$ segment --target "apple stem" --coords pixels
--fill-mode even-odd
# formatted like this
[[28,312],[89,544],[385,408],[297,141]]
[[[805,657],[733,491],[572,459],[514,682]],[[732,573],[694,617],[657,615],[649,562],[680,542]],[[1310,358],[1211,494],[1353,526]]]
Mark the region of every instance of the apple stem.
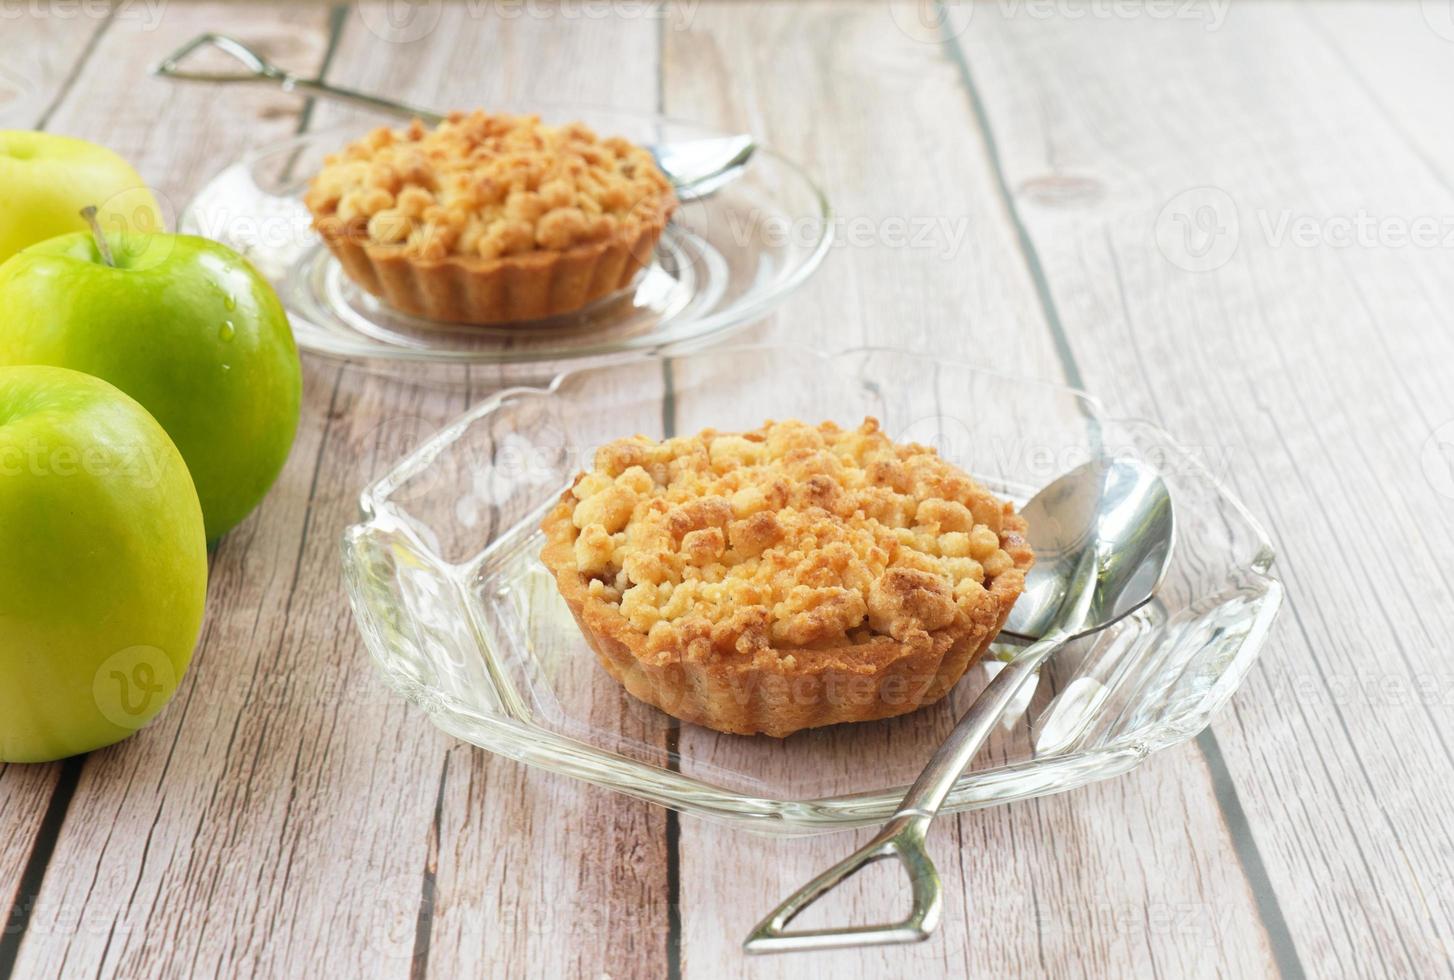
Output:
[[98,220],[98,210],[96,206],[92,205],[82,209],[80,213],[89,225],[99,250],[101,257],[106,265],[114,268],[116,264],[109,244],[103,233]]

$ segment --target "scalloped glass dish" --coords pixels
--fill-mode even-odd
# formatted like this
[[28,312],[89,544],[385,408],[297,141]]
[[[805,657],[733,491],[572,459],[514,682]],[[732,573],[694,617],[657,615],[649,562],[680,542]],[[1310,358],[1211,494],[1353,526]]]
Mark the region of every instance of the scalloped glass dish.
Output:
[[[380,123],[398,125],[398,120],[373,118],[284,140],[251,152],[213,177],[186,206],[178,222],[182,231],[219,240],[247,257],[274,286],[289,311],[299,346],[314,353],[353,359],[515,366],[512,378],[550,378],[566,363],[715,340],[756,320],[802,284],[818,266],[832,242],[830,210],[824,193],[800,167],[764,146],[757,149],[739,177],[704,198],[682,203],[662,236],[651,265],[627,289],[571,314],[510,326],[462,325],[436,322],[394,311],[351,281],[314,232],[301,196],[326,156]],[[653,114],[582,106],[531,108],[549,121],[581,120],[600,132],[654,145],[731,135],[710,128]]]
[[1148,422],[1108,418],[1094,399],[1071,389],[896,350],[857,350],[829,356],[793,347],[756,347],[644,358],[625,364],[567,372],[545,388],[501,391],[431,438],[362,495],[363,519],[344,535],[347,590],[369,650],[391,685],[421,706],[441,729],[492,752],[648,800],[764,833],[803,834],[878,823],[893,811],[903,790],[998,666],[1004,647],[970,670],[947,699],[898,719],[806,731],[783,740],[727,735],[679,722],[631,697],[599,667],[539,558],[539,518],[601,443],[626,434],[664,435],[755,427],[767,418],[832,419],[848,427],[873,414],[893,439],[930,444],[1000,494],[1022,501],[1055,476],[1103,451],[1133,455],[1158,467],[1172,491],[1179,536],[1172,566],[1158,599],[1128,619],[1057,654],[949,798],[948,809],[963,810],[1058,792],[1127,771],[1152,752],[1193,737],[1235,690],[1255,659],[1281,601],[1282,587],[1269,573],[1273,552],[1262,529],[1198,458]]

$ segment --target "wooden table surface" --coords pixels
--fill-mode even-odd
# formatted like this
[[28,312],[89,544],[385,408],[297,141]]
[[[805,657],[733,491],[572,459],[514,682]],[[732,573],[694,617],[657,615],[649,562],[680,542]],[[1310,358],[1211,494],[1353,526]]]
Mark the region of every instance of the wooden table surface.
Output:
[[985,4],[540,2],[327,6],[44,1],[0,5],[0,124],[98,139],[128,157],[174,209],[229,159],[337,113],[276,91],[172,85],[146,77],[146,66],[196,32],[232,31],[291,68],[422,103],[581,102],[651,109],[755,133],[817,174],[836,203],[840,241],[814,279],[745,336],[837,347],[886,342],[1087,387],[1119,415],[1147,417],[1223,462],[1222,476],[1271,530],[1290,598],[1251,677],[1207,732],[1123,777],[1066,794],[943,820],[932,834],[949,890],[944,927],[934,941],[915,947],[745,960],[737,944],[784,892],[846,850],[848,836],[776,841],[729,830],[500,759],[444,736],[375,677],[341,591],[337,542],[362,484],[482,392],[421,392],[351,366],[307,357],[301,433],[282,478],[259,510],[216,548],[202,645],[174,705],[130,742],[63,764],[0,767],[0,976],[856,976],[883,975],[1430,976],[1454,973],[1454,771],[1454,561],[1454,23],[1448,2],[1302,4],[1213,0],[1003,0]]

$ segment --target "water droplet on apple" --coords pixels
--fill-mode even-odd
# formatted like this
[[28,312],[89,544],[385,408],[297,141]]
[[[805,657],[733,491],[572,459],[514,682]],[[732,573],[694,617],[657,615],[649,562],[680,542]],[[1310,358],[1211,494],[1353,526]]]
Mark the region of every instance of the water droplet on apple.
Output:
[[236,332],[234,323],[229,320],[223,323],[219,333],[220,339],[224,342],[229,342],[233,340]]
[[224,305],[227,311],[234,311],[237,307],[237,298],[233,295],[229,294],[224,297]]
[[231,370],[230,364],[225,364],[225,363],[221,365],[222,371],[227,372]]

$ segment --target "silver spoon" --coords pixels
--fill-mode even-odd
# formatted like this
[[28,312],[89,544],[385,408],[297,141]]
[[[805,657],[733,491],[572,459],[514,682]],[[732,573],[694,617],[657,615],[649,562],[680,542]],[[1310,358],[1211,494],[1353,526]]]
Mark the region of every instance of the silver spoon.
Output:
[[[359,91],[331,85],[319,79],[302,78],[268,62],[261,55],[234,38],[222,34],[208,33],[196,36],[152,67],[152,75],[171,79],[220,83],[269,83],[289,92],[297,92],[374,109],[406,118],[418,118],[432,126],[446,118],[438,112]],[[673,182],[678,198],[684,202],[702,198],[739,176],[757,146],[750,135],[741,134],[725,137],[713,137],[647,147],[667,177]],[[246,72],[210,72],[181,69],[180,63],[197,51],[209,47],[223,52],[245,66]]]
[[[800,889],[755,928],[743,945],[748,954],[923,941],[935,930],[941,914],[941,883],[924,846],[926,831],[961,774],[988,737],[1017,692],[1048,656],[1078,636],[1106,627],[1149,601],[1166,573],[1175,540],[1171,498],[1164,482],[1154,470],[1134,460],[1118,457],[1090,462],[1060,477],[1037,494],[1023,510],[1036,560],[1008,623],[1020,632],[1041,637],[1003,666],[927,764],[895,814],[868,844]],[[909,874],[913,899],[911,915],[896,923],[787,932],[785,927],[805,908],[867,864],[896,856]]]

